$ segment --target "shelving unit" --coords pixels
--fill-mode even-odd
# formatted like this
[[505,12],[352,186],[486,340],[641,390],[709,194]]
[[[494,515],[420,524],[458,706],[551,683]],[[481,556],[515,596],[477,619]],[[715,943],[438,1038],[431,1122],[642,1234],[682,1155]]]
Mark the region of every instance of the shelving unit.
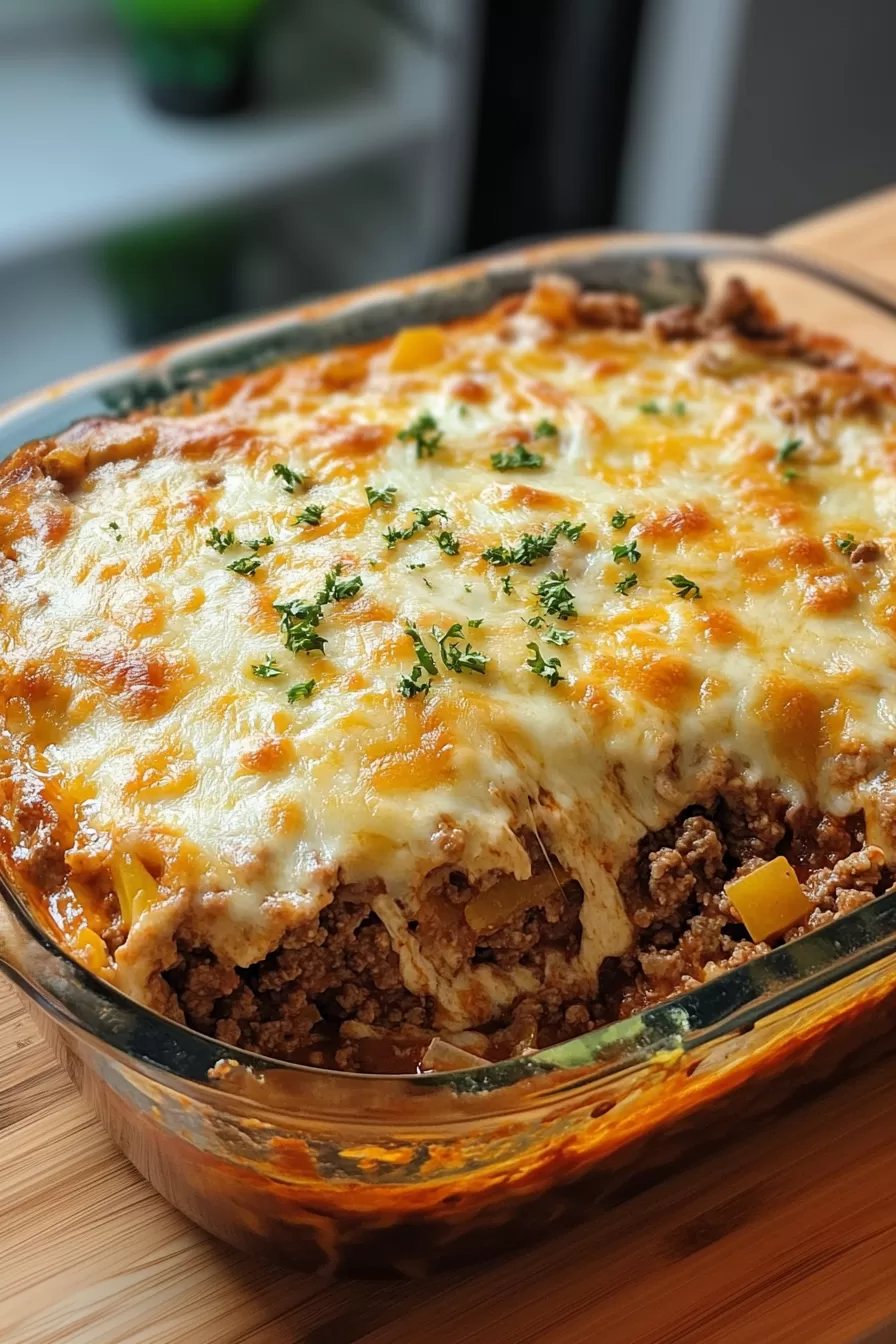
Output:
[[[303,0],[263,54],[264,105],[244,115],[208,122],[173,119],[147,105],[125,45],[87,0],[79,0],[78,16],[8,40],[0,29],[0,400],[122,350],[115,311],[90,257],[120,231],[201,211],[268,211],[290,245],[284,249],[283,278],[245,296],[246,307],[293,301],[304,291],[372,281],[381,275],[434,262],[452,248],[462,214],[471,83],[475,49],[475,0]],[[392,200],[372,181],[378,164],[389,182],[398,171],[400,187]],[[56,330],[45,322],[59,293]],[[356,179],[358,220],[353,219],[351,201]],[[303,247],[302,264],[289,269]]]

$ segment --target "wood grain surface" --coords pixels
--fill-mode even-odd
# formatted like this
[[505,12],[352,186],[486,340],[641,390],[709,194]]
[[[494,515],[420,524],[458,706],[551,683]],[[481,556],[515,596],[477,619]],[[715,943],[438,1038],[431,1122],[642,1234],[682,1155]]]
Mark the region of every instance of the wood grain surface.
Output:
[[[586,1226],[524,1255],[483,1268],[412,1284],[330,1284],[248,1259],[206,1236],[162,1201],[113,1148],[54,1059],[12,989],[0,981],[0,1341],[4,1344],[394,1344],[400,1342],[510,1344],[716,1344],[837,1344],[896,1341],[896,1060],[887,1062],[758,1128],[746,1124],[743,1135]],[[787,245],[896,283],[896,190],[807,222],[782,234]]]

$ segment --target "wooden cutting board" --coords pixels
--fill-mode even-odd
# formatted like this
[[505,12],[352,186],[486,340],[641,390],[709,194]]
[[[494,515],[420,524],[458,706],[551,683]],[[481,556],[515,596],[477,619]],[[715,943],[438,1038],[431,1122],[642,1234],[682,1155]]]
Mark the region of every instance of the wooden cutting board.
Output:
[[[591,1224],[507,1263],[412,1284],[328,1284],[248,1259],[205,1235],[163,1202],[113,1148],[44,1044],[12,990],[0,981],[0,1341],[5,1344],[393,1344],[401,1342],[516,1344],[713,1344],[891,1342],[896,1340],[896,1061],[887,1062],[757,1130],[747,1125],[742,1137]],[[896,190],[801,224],[780,236],[787,244],[896,283]],[[821,324],[833,321],[830,310],[811,315]]]

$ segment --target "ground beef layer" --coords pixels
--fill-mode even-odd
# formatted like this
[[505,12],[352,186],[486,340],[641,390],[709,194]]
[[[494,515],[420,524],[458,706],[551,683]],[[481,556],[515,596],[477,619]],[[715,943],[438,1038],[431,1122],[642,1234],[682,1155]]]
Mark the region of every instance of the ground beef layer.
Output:
[[[620,889],[635,932],[630,954],[604,961],[594,998],[567,1000],[551,989],[519,1000],[507,1018],[449,1038],[451,1049],[494,1060],[549,1046],[663,1001],[771,949],[769,943],[752,943],[725,895],[726,883],[782,853],[794,865],[812,909],[806,921],[784,935],[785,942],[870,902],[889,882],[882,851],[866,844],[862,814],[840,819],[795,806],[774,789],[750,786],[735,776],[725,781],[710,805],[687,808],[670,826],[647,835],[621,874]],[[248,969],[222,965],[185,933],[178,945],[179,961],[164,977],[173,996],[172,1011],[187,1024],[223,1042],[292,1061],[375,1073],[418,1070],[435,1035],[432,1003],[407,991],[385,928],[366,901],[338,893],[315,923],[287,934],[278,950]],[[567,881],[537,907],[522,911],[500,930],[477,940],[469,935],[462,951],[474,961],[541,970],[547,947],[574,954],[579,944],[582,891],[577,881]],[[452,907],[459,912],[472,893],[460,874],[452,874],[439,889],[446,933],[458,924],[446,915]]]

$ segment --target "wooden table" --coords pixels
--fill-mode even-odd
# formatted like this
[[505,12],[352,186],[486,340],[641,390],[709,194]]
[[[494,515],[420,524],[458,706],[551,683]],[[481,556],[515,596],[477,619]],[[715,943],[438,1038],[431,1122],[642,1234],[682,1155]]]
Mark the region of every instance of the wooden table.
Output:
[[[883,1064],[703,1159],[595,1222],[509,1263],[414,1284],[328,1284],[248,1259],[209,1238],[163,1202],[114,1149],[42,1042],[11,989],[0,983],[0,1339],[5,1344],[198,1344],[395,1344],[399,1341],[581,1344],[705,1344],[842,1343],[859,1339],[896,1341],[896,1063]],[[896,190],[786,230],[786,244],[896,282]]]

